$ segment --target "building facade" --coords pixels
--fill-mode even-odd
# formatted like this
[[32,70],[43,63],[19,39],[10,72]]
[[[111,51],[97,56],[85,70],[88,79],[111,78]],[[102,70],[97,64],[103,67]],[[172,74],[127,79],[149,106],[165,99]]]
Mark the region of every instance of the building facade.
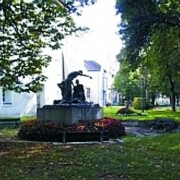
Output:
[[[37,107],[42,107],[45,105],[52,105],[54,100],[58,100],[62,99],[61,91],[57,85],[59,83],[63,80],[63,72],[62,63],[66,56],[62,57],[62,52],[59,52],[57,58],[53,58],[48,68],[44,70],[44,74],[48,77],[47,81],[45,82],[41,92],[35,93],[18,93],[11,91],[3,90],[2,86],[0,89],[0,117],[15,116],[27,116],[36,115]],[[86,74],[92,77],[92,79],[86,77],[80,76],[74,79],[74,85],[77,78],[84,87],[86,100],[87,101],[93,104],[98,104],[103,107],[108,101],[108,93],[109,85],[108,87],[109,79],[108,74],[106,70],[102,68],[100,64],[93,60],[83,60],[82,63],[78,65],[75,61],[65,63],[64,69],[65,75],[65,79],[69,72],[75,71],[82,70],[84,74]]]

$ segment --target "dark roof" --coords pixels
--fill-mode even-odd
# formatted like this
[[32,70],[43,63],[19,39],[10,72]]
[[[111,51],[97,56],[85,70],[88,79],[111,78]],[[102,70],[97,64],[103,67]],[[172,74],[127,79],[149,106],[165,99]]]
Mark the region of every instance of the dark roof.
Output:
[[89,71],[100,71],[101,69],[101,65],[96,62],[92,60],[84,60],[84,65],[88,72]]

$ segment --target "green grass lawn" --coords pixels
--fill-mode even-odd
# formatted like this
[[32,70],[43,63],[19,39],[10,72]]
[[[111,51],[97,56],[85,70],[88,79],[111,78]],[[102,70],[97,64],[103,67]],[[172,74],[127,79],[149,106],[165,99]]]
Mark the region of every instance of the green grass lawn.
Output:
[[44,179],[63,180],[67,179],[72,180],[89,180],[114,179],[135,180],[139,179],[146,180],[174,180],[180,178],[180,145],[179,141],[180,137],[180,133],[174,133],[161,136],[140,138],[130,137],[125,137],[123,145],[103,143],[92,145],[64,145],[62,146],[58,145],[54,146],[51,144],[42,143],[38,144],[28,143],[1,143],[0,160],[0,175],[1,179],[18,180],[35,180]]
[[[0,129],[0,179],[5,180],[47,180],[51,179],[56,180],[119,180],[173,180],[180,179],[180,133],[169,133],[157,136],[140,137],[126,136],[122,138],[124,142],[122,144],[110,143],[102,143],[91,145],[70,145],[66,144],[62,145],[54,145],[51,143],[46,143],[18,142],[14,141],[10,142],[10,138],[15,141],[18,129]],[[173,113],[169,110],[157,110],[145,112],[148,116],[131,116],[130,118],[136,118],[140,120],[146,117],[148,119],[156,117],[171,117],[179,120],[179,112]],[[105,115],[113,117],[117,107],[109,107],[104,109]],[[128,117],[118,116],[117,119],[123,119]]]
[[4,140],[4,139],[8,141],[9,140],[17,140],[17,138],[18,128],[4,128],[0,129],[0,140]]
[[116,115],[117,110],[123,107],[118,106],[115,106],[111,107],[103,107],[104,115],[108,117],[112,117],[121,120],[152,120],[156,118],[162,117],[163,118],[171,118],[179,122],[180,122],[180,112],[179,108],[176,112],[172,112],[171,108],[158,108],[150,110],[146,110],[143,112],[140,110],[134,110],[137,112],[142,113],[142,116],[132,115],[128,116]]

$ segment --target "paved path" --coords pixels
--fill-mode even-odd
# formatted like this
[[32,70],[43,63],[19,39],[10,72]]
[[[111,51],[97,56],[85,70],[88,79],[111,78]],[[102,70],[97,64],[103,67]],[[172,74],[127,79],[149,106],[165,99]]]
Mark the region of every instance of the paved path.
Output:
[[125,126],[125,129],[126,133],[131,135],[140,137],[149,136],[153,136],[165,134],[173,132],[180,132],[180,126],[178,126],[178,128],[174,130],[170,131],[158,130],[154,130],[149,128],[145,128],[132,126],[131,127],[129,126]]

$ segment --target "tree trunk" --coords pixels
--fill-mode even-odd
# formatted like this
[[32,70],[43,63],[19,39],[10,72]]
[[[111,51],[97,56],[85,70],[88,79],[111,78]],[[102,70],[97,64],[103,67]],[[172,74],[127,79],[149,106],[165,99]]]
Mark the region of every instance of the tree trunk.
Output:
[[172,90],[171,94],[172,100],[172,111],[175,112],[176,112],[175,101],[175,94]]
[[178,107],[179,103],[179,94],[176,94],[176,104]]
[[173,81],[172,82],[172,78],[173,77],[169,76],[170,85],[171,95],[171,101],[172,111],[175,112],[176,112],[175,101],[176,98],[175,93],[175,85]]
[[156,97],[154,93],[151,97],[152,101],[152,104],[154,108],[155,103],[155,99]]

